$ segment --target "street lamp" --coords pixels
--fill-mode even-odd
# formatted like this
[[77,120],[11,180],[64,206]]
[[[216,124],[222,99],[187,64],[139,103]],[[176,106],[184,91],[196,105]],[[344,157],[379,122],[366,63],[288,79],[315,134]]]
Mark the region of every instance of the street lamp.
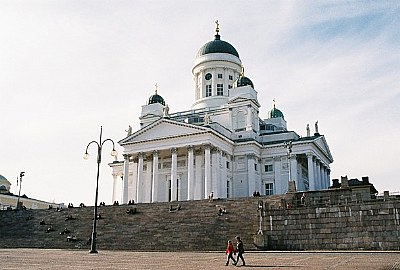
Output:
[[117,156],[117,151],[115,150],[115,146],[114,141],[110,139],[106,139],[102,141],[102,127],[101,125],[100,133],[100,137],[99,142],[93,141],[92,141],[87,145],[85,153],[83,157],[84,159],[88,159],[89,157],[88,151],[88,147],[93,143],[97,145],[97,170],[96,187],[95,198],[94,211],[93,228],[91,240],[91,246],[90,253],[98,253],[96,249],[96,239],[97,231],[96,233],[97,215],[97,209],[98,193],[99,171],[101,160],[102,149],[103,145],[106,141],[110,141],[113,145],[113,149],[111,153],[112,156]]
[[288,183],[291,181],[291,162],[290,158],[291,160],[292,145],[292,141],[289,141],[284,143],[286,148],[287,148],[288,165],[289,171],[288,178],[289,176]]
[[[19,205],[20,199],[20,195],[22,184],[22,177],[24,176],[25,172],[20,172],[19,185],[19,192],[17,202],[16,208],[17,210],[21,207]],[[17,185],[18,183],[18,176],[17,178]]]

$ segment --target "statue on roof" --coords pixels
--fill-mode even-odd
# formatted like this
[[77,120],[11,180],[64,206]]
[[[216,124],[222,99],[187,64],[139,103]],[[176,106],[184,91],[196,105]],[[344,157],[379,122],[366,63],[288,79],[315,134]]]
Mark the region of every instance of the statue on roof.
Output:
[[315,124],[315,133],[318,134],[319,133],[318,128],[318,121],[316,121]]
[[310,137],[310,128],[308,123],[306,127],[307,137]]
[[207,112],[204,116],[204,124],[207,125],[210,123],[210,117],[208,113]]
[[163,109],[164,117],[169,117],[169,107],[167,103],[166,105]]
[[127,131],[127,136],[130,136],[132,133],[132,128],[129,124],[128,130],[125,130],[126,133]]

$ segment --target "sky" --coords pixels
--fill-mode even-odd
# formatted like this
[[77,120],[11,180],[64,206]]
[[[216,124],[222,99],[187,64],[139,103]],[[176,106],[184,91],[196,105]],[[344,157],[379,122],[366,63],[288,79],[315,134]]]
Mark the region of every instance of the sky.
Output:
[[[122,148],[116,143],[127,135],[125,131],[130,124],[134,131],[138,129],[141,107],[153,93],[157,82],[159,94],[164,98],[172,113],[189,109],[194,100],[194,82],[191,72],[197,52],[201,46],[214,38],[215,20],[219,20],[221,38],[234,46],[239,53],[247,75],[253,82],[261,105],[260,117],[265,120],[275,98],[277,108],[284,113],[289,129],[305,137],[307,123],[312,127],[317,120],[320,133],[325,136],[334,159],[331,165],[331,180],[346,175],[350,178],[368,176],[380,193],[386,190],[399,193],[400,113],[400,1],[252,1],[220,0],[187,1],[53,0],[0,0],[0,173],[12,183],[11,192],[18,194],[17,177],[21,171],[25,172],[20,192],[30,197],[51,202],[93,205],[97,170],[95,146],[89,147],[89,160],[82,159],[88,142],[99,139],[100,126],[103,126],[103,139],[109,138],[114,141],[121,161]],[[112,202],[112,178],[108,163],[114,161],[110,154],[113,145],[107,141],[103,148],[103,158],[100,168],[99,201]]]

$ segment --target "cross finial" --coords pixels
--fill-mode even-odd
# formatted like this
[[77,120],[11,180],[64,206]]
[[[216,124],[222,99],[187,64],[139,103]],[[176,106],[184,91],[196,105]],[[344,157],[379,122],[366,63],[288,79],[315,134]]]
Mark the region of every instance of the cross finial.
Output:
[[155,87],[155,94],[157,94],[158,88],[158,84],[156,82]]
[[275,97],[273,100],[273,106],[275,109]]
[[215,21],[216,25],[216,34],[219,35],[219,29],[220,31],[219,26],[219,21],[217,20]]
[[242,64],[241,69],[241,76],[244,76],[244,66]]

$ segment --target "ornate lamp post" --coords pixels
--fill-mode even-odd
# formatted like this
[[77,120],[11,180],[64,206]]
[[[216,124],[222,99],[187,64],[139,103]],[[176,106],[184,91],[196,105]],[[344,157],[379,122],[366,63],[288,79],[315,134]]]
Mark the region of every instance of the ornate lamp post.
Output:
[[288,184],[291,180],[291,162],[290,158],[291,160],[292,145],[292,141],[288,141],[290,142],[285,142],[285,146],[287,149],[288,165],[289,170],[289,174],[288,177],[289,175]]
[[96,239],[97,233],[96,231],[97,217],[98,191],[99,173],[101,158],[103,144],[107,141],[111,141],[113,145],[113,149],[111,153],[112,156],[117,156],[117,151],[115,150],[115,146],[114,141],[110,139],[106,139],[102,141],[102,127],[101,125],[100,133],[100,137],[98,142],[94,141],[92,141],[87,145],[86,150],[84,155],[84,159],[88,159],[89,156],[88,151],[88,147],[93,143],[97,145],[97,172],[96,185],[95,200],[94,209],[93,228],[91,240],[91,246],[90,253],[98,253],[96,249]]
[[[19,185],[19,192],[17,202],[16,208],[17,210],[20,209],[20,196],[22,184],[22,179],[25,173],[26,172],[20,172]],[[18,183],[18,176],[17,178],[17,185]]]

